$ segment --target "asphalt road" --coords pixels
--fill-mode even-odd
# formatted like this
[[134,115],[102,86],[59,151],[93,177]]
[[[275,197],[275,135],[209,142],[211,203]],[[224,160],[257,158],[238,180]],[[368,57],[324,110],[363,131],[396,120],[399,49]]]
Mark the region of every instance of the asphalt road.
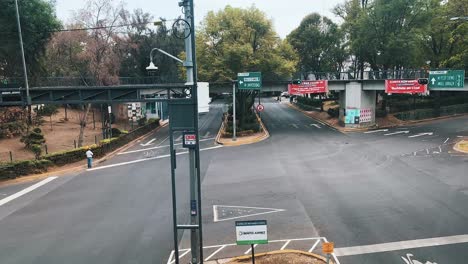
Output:
[[[403,258],[436,263],[463,263],[467,259],[468,201],[467,157],[450,151],[450,146],[458,136],[468,135],[468,118],[465,117],[370,133],[343,134],[317,122],[284,104],[280,104],[272,100],[263,100],[266,109],[261,115],[271,135],[268,139],[257,144],[235,147],[218,147],[213,141],[220,124],[221,104],[213,104],[209,114],[202,115],[200,135],[206,139],[201,146],[204,236],[205,252],[205,258],[219,258],[248,253],[248,246],[231,246],[235,241],[234,222],[238,220],[267,219],[270,244],[257,246],[257,252],[278,249],[298,249],[317,252],[325,239],[335,242],[339,263],[407,263]],[[170,182],[166,130],[162,129],[155,134],[85,173],[58,178],[0,207],[0,263],[150,263],[167,263],[172,247]],[[177,173],[179,220],[184,223],[188,214],[188,179],[187,158],[182,148],[179,152]],[[181,236],[180,248],[189,248],[188,235]],[[26,186],[1,188],[8,195]],[[185,264],[189,253],[182,258]],[[402,131],[408,132],[386,135]]]

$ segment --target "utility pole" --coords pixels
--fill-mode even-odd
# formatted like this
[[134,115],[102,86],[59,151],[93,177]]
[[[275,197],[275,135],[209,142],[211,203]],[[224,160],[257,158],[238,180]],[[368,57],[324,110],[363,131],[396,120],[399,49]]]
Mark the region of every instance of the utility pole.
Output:
[[32,125],[31,108],[31,100],[29,92],[29,87],[27,71],[26,65],[25,58],[23,43],[21,26],[19,13],[18,0],[15,0],[16,13],[18,30],[20,46],[21,51],[23,68],[25,83],[27,101],[28,109],[28,123]]
[[233,132],[232,141],[236,141],[236,92],[235,90],[236,86],[236,82],[238,81],[233,81],[233,93],[232,91],[233,97],[233,116]]

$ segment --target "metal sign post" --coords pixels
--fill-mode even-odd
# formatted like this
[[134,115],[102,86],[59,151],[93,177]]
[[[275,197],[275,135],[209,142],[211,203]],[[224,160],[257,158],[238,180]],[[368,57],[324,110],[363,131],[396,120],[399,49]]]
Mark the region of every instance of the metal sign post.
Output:
[[236,141],[236,82],[238,81],[233,81],[233,93],[232,91],[233,97],[233,129],[233,133],[232,140],[235,141]]

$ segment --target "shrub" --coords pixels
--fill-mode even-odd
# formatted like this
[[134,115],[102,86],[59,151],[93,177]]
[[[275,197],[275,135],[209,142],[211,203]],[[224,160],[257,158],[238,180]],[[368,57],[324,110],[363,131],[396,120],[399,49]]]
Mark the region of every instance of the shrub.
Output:
[[116,128],[112,128],[111,130],[111,134],[113,137],[117,137],[121,135],[122,133],[120,129]]
[[44,137],[40,128],[34,128],[34,129],[21,138],[21,142],[24,142],[27,148],[30,148],[31,145],[40,145],[44,143],[45,143],[45,141]]
[[10,163],[0,163],[0,179],[4,179],[15,178],[19,176],[36,173],[39,173],[47,171],[47,168],[51,166],[52,162],[48,160],[24,160],[22,161],[17,161]]
[[159,124],[160,118],[149,118],[147,121],[148,125],[150,123],[158,122]]
[[387,112],[385,109],[376,109],[376,116],[377,118],[381,118],[386,117],[388,113]]
[[327,111],[328,115],[333,118],[337,118],[339,115],[339,108],[329,108]]
[[315,107],[320,107],[322,103],[322,101],[318,99],[303,97],[299,96],[295,98],[297,98],[297,102],[301,104],[310,106]]

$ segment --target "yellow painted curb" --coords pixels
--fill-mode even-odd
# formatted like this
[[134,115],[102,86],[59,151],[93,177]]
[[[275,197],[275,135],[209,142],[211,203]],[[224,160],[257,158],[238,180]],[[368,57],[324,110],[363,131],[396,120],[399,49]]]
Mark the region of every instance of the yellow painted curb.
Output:
[[[274,255],[292,253],[301,254],[307,256],[313,257],[319,259],[323,261],[326,261],[326,258],[320,255],[313,253],[297,250],[277,250],[275,251],[267,252],[263,253],[255,254],[255,257],[260,257],[268,255]],[[241,256],[232,258],[231,261],[243,261],[251,259],[251,255],[244,255],[246,256]],[[334,263],[332,259],[330,263]]]
[[219,144],[226,146],[237,146],[250,144],[257,143],[266,139],[270,137],[270,135],[268,131],[264,125],[261,119],[258,115],[259,114],[255,113],[263,131],[263,134],[257,137],[250,139],[242,140],[242,137],[238,137],[236,141],[230,141],[222,142],[221,140],[221,136],[222,132],[224,129],[224,122],[222,122],[220,129],[216,138],[216,142]]
[[456,151],[468,154],[468,140],[462,140],[458,142],[454,145],[453,149]]

